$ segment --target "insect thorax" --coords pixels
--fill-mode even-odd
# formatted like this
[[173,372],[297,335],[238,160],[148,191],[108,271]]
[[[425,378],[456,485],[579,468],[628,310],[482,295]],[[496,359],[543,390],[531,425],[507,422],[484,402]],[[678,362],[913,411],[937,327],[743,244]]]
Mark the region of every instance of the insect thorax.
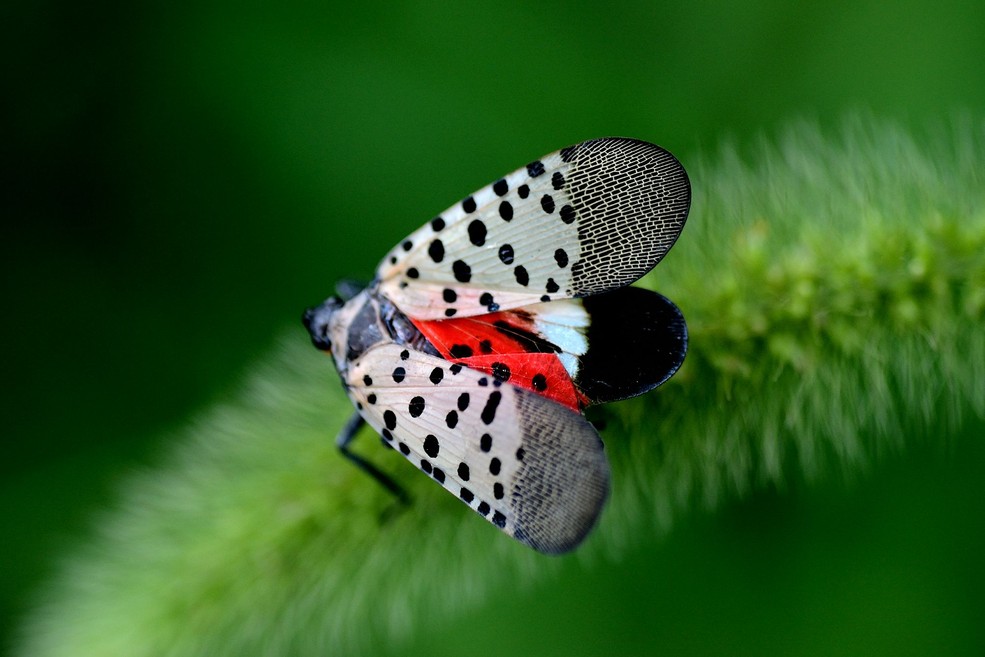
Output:
[[373,285],[344,304],[332,319],[331,331],[335,348],[335,359],[340,371],[344,371],[348,363],[353,362],[374,346],[389,343],[408,346],[416,350],[435,356],[441,355],[403,313]]

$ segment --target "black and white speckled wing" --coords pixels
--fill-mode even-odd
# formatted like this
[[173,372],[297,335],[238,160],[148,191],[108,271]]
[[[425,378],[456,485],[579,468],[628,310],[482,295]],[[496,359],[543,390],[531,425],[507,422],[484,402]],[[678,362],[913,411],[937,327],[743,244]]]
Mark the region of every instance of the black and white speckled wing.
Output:
[[372,348],[351,364],[347,377],[349,395],[360,405],[363,417],[385,440],[418,467],[479,514],[511,536],[543,553],[560,553],[576,547],[594,526],[608,494],[609,468],[598,433],[583,416],[531,392],[497,381],[482,373],[392,343]]
[[674,156],[654,144],[625,138],[605,138],[576,144],[535,161],[469,196],[409,236],[385,257],[377,271],[381,291],[409,316],[422,320],[481,314],[559,298],[589,296],[628,285],[651,270],[672,246],[684,226],[690,202],[690,187],[686,173]]

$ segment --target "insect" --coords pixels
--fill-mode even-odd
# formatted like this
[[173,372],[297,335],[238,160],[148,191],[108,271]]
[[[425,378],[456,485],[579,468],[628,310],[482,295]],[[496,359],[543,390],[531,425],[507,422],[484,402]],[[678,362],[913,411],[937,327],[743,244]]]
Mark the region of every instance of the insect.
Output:
[[561,553],[576,547],[595,525],[608,495],[610,472],[599,434],[581,412],[587,406],[632,397],[659,386],[680,367],[688,345],[685,318],[671,301],[656,293],[628,286],[652,269],[673,245],[685,224],[690,202],[690,184],[683,167],[670,153],[651,143],[623,138],[606,138],[583,142],[545,156],[475,192],[418,229],[387,254],[364,290],[341,283],[337,295],[304,312],[303,321],[315,346],[332,354],[344,387],[357,410],[336,439],[341,452],[399,496],[403,491],[388,475],[348,448],[364,422],[422,471],[506,534],[543,553]]

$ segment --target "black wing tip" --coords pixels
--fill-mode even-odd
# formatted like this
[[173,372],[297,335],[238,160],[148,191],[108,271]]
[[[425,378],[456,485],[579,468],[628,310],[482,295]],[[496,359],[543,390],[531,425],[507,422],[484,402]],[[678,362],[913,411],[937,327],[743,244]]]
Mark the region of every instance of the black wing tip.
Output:
[[581,359],[575,383],[592,405],[623,400],[649,392],[663,384],[677,372],[685,359],[688,345],[687,324],[681,311],[674,303],[659,293],[639,287],[627,287],[585,298],[582,302],[591,319],[588,336],[589,350]]

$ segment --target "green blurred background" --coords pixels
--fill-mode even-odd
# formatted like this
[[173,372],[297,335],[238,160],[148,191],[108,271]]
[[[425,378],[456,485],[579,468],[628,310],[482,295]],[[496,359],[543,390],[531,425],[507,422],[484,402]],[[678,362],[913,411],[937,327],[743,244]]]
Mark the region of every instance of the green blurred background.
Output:
[[[687,162],[729,140],[742,150],[794,117],[835,126],[846,111],[861,110],[921,128],[958,110],[985,117],[985,3],[950,0],[934,2],[725,3],[575,2],[461,4],[197,3],[72,2],[49,0],[6,5],[0,12],[4,88],[3,371],[4,456],[0,481],[0,640],[7,637],[41,581],[111,502],[121,477],[156,460],[189,416],[235,390],[236,383],[307,305],[321,300],[340,276],[368,276],[380,255],[407,232],[474,189],[535,156],[589,137],[627,135],[658,142]],[[981,471],[985,463],[978,426],[948,438],[950,453],[932,447],[894,456],[852,486],[836,481],[759,493],[722,509],[690,518],[663,543],[648,545],[622,562],[583,567],[572,560],[555,583],[495,599],[467,617],[442,622],[442,640],[426,635],[417,650],[434,654],[492,653],[591,654],[607,650],[686,654],[984,654],[985,624]]]

